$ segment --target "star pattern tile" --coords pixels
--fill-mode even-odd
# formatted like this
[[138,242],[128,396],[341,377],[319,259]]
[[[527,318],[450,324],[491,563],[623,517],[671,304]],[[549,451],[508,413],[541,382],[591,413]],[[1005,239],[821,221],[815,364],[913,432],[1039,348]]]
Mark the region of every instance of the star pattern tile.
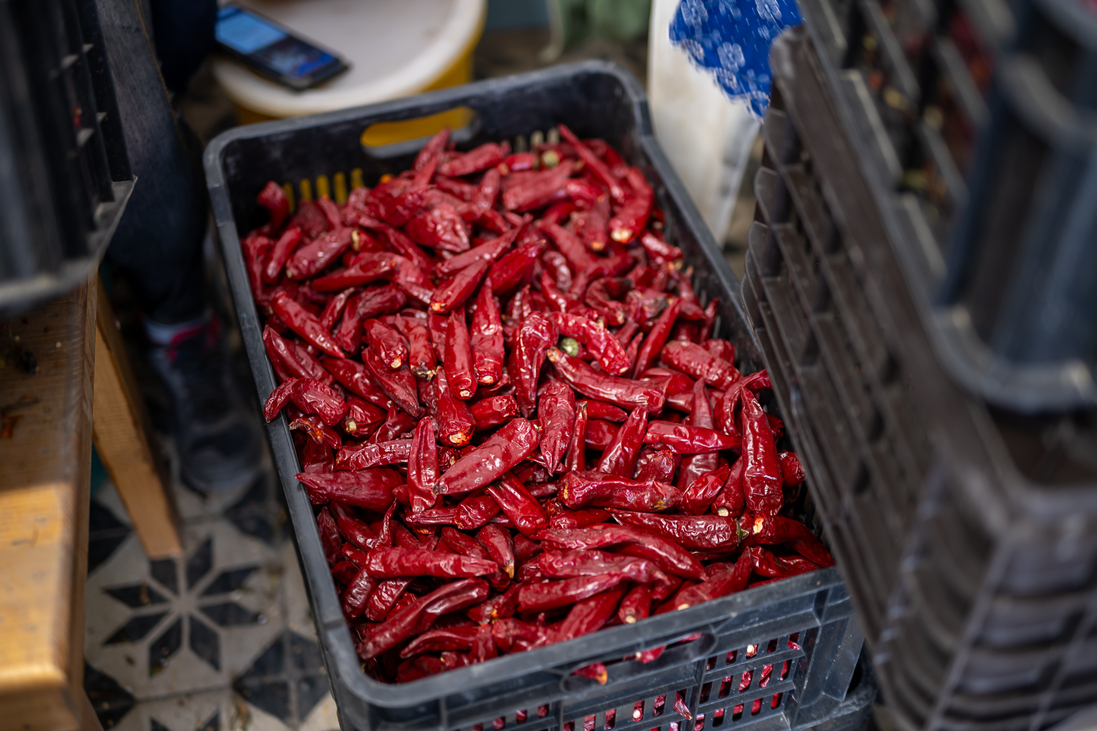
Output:
[[133,533],[117,495],[107,483],[93,499],[85,641],[85,687],[105,729],[135,731],[335,731],[338,723],[301,577],[285,522],[279,486],[268,475],[230,495],[203,496],[175,487],[184,509],[185,554],[179,559],[148,560]]

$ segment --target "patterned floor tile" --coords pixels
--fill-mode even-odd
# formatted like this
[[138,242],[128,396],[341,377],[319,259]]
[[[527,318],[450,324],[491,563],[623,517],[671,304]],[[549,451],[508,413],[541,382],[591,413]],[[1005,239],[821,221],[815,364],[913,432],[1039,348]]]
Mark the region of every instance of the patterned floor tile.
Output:
[[270,474],[233,490],[206,495],[176,485],[172,487],[183,515],[185,554],[181,559],[151,561],[145,556],[118,495],[108,481],[92,500],[85,639],[86,690],[105,728],[121,731],[335,731],[339,726],[320,652],[313,619],[277,480]]
[[89,577],[85,645],[87,662],[126,686],[138,700],[161,698],[179,693],[225,688],[285,626],[281,587],[284,567],[279,549],[242,533],[230,522],[222,519],[191,523],[185,527],[186,556],[178,560],[148,560],[133,535]]

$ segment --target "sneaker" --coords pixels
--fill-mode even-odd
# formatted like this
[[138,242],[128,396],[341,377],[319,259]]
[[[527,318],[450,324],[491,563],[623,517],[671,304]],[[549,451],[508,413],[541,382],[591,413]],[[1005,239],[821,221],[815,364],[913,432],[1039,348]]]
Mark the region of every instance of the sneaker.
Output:
[[153,346],[149,355],[150,364],[164,386],[169,402],[168,424],[175,441],[182,481],[189,487],[202,493],[234,488],[255,478],[261,470],[261,425],[257,414],[242,397],[243,391],[234,375],[217,318],[206,316],[197,321],[169,326],[146,321],[145,330]]

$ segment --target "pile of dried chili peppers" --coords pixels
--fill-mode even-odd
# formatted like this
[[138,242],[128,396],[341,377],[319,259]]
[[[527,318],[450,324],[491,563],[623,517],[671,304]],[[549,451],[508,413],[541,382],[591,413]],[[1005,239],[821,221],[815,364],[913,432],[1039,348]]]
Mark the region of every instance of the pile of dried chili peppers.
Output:
[[493,143],[457,153],[443,130],[420,151],[411,170],[353,190],[344,204],[303,201],[293,216],[284,190],[272,182],[258,195],[271,220],[245,237],[243,248],[250,284],[265,321],[263,339],[280,383],[263,408],[268,421],[285,411],[304,472],[297,476],[315,506],[320,537],[366,672],[379,680],[401,682],[684,608],[770,581],[832,565],[831,556],[807,528],[789,516],[804,476],[795,453],[777,451],[783,423],[762,408],[756,394],[771,385],[765,372],[740,374],[732,342],[711,337],[718,303],[701,306],[677,248],[663,240],[661,216],[646,178],[603,140],[580,140],[561,124],[561,141],[518,153]]

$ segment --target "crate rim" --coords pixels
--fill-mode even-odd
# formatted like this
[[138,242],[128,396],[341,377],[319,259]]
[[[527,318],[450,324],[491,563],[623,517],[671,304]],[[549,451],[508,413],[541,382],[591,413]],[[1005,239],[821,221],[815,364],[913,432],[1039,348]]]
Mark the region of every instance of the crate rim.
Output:
[[[1026,476],[1017,465],[1007,445],[1001,429],[995,421],[988,404],[982,402],[978,393],[968,389],[968,383],[953,380],[959,388],[957,394],[963,401],[953,407],[964,413],[976,430],[976,436],[991,465],[995,479],[985,481],[982,490],[1003,498],[1011,515],[1023,513],[1042,521],[1055,521],[1076,514],[1080,508],[1097,515],[1097,491],[1092,490],[1094,482],[1082,479],[1062,484],[1043,483]],[[902,265],[903,250],[889,237],[887,243],[908,286],[927,340],[932,345],[936,345],[936,338],[943,334],[940,329],[931,325],[930,320],[938,315],[921,289],[910,284]],[[942,439],[939,446],[962,471],[979,462],[978,458],[949,439]],[[829,68],[823,59],[812,26],[807,26],[815,64],[819,73],[829,81]],[[950,377],[956,377],[948,353],[933,347],[933,353],[939,361],[942,371]],[[831,88],[836,113],[841,113],[845,98]],[[857,169],[871,189],[872,179],[861,165]],[[904,351],[904,360],[912,360]],[[952,431],[955,426],[946,426],[946,430]]]
[[[656,646],[706,625],[713,628],[740,614],[779,601],[794,601],[825,590],[830,592],[827,607],[849,599],[836,566],[658,617],[659,631],[650,632],[657,624],[649,619],[626,627],[614,627],[564,643],[494,659],[476,666],[460,668],[406,684],[385,684],[369,678],[362,670],[327,567],[323,562],[315,521],[294,521],[294,515],[312,514],[312,506],[295,476],[300,470],[284,414],[266,425],[298,544],[317,550],[298,550],[323,645],[326,633],[337,639],[325,648],[339,680],[354,697],[382,708],[408,708],[442,703],[459,691],[463,681],[471,681],[469,688],[492,682],[485,672],[535,673],[574,657],[573,650],[581,640],[586,648],[575,668],[630,647]],[[664,181],[667,194],[687,219],[701,220],[692,201],[654,137],[644,91],[633,76],[612,62],[585,61],[343,110],[246,126],[226,131],[209,143],[203,157],[212,206],[253,376],[263,399],[274,389],[274,373],[260,339],[258,313],[246,278],[239,235],[228,198],[221,160],[229,146],[237,141],[355,121],[365,124],[429,115],[457,105],[471,105],[478,92],[523,87],[541,81],[570,77],[578,73],[604,73],[618,80],[628,95],[637,125],[638,145]],[[740,313],[743,324],[749,322],[743,311],[739,285],[723,255],[708,258],[701,263],[714,266],[729,307]],[[707,227],[690,228],[702,250],[720,251]],[[811,614],[815,629],[846,614],[825,617],[818,606],[790,616],[806,619]],[[445,724],[449,711],[438,707],[439,728]],[[393,728],[423,723],[418,721],[384,723]],[[561,689],[552,703],[568,695]],[[751,331],[752,345],[757,351],[757,340]],[[744,632],[765,622],[744,626]],[[423,716],[436,715],[428,707]],[[776,621],[789,621],[787,614]]]

